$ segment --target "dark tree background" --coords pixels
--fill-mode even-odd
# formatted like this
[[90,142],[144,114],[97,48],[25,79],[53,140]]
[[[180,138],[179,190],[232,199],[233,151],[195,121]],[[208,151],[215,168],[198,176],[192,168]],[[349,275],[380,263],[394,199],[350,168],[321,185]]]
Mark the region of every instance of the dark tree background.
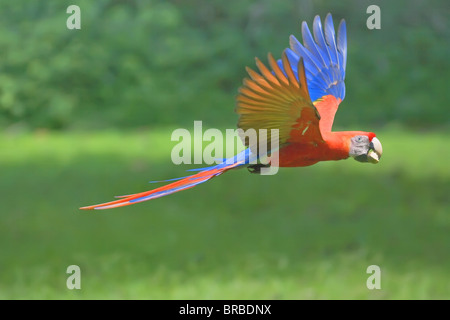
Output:
[[[399,123],[415,128],[448,127],[448,116],[450,69],[450,54],[449,5],[447,1],[372,1],[350,0],[343,1],[207,0],[165,0],[21,1],[0,2],[0,124],[3,128],[100,129],[109,127],[128,128],[192,124],[192,120],[203,120],[210,126],[235,126],[234,99],[245,73],[245,66],[254,66],[254,56],[265,59],[268,51],[279,57],[291,34],[301,37],[300,23],[304,20],[311,24],[316,13],[323,17],[331,11],[337,26],[340,19],[346,18],[348,29],[347,95],[338,117],[338,126],[369,124],[380,127],[390,123]],[[66,29],[67,8],[72,3],[81,7],[81,31]],[[381,30],[369,30],[366,26],[367,8],[372,3],[381,7]]]

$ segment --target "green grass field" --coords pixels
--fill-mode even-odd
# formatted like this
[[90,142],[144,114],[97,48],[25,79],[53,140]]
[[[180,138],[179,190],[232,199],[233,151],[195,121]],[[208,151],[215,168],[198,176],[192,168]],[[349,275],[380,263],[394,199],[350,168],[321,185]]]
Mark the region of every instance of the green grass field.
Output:
[[[0,134],[1,197],[0,248],[0,299],[320,299],[450,299],[450,221],[449,202],[450,178],[448,132],[409,132],[396,128],[377,132],[385,151],[379,165],[360,164],[352,160],[316,164],[312,167],[282,169],[274,176],[251,175],[245,170],[230,172],[196,188],[133,206],[98,212],[77,210],[81,206],[112,200],[113,196],[147,190],[155,186],[147,182],[185,175],[185,167],[173,165],[170,159],[170,129],[124,133],[64,133]],[[81,267],[81,290],[70,290],[66,288],[67,267],[74,264]],[[378,265],[381,269],[381,290],[367,290],[368,265]]]

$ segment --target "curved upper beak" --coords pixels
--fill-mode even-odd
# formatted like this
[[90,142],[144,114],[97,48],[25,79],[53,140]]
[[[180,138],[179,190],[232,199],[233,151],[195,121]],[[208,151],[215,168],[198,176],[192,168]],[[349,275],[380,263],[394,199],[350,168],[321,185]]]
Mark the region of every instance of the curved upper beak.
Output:
[[373,163],[374,164],[378,163],[382,155],[382,146],[380,141],[375,137],[374,137],[371,142],[370,144],[369,151],[367,155],[367,159],[369,163]]

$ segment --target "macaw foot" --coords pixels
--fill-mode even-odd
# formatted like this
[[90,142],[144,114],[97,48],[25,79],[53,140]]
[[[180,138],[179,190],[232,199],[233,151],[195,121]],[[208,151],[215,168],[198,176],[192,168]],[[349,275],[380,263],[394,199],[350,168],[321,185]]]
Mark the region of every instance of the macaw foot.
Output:
[[270,163],[268,164],[257,164],[249,165],[247,168],[250,173],[256,174],[260,174],[261,172],[261,168],[268,168],[270,167]]

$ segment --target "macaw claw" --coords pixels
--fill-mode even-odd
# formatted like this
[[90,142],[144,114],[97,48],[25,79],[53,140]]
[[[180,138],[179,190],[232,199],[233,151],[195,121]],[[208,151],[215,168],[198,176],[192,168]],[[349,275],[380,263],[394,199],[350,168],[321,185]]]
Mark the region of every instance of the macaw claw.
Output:
[[261,163],[257,164],[249,165],[247,168],[250,173],[255,174],[260,174],[261,172],[261,168],[269,168],[270,166],[270,164],[259,164]]

